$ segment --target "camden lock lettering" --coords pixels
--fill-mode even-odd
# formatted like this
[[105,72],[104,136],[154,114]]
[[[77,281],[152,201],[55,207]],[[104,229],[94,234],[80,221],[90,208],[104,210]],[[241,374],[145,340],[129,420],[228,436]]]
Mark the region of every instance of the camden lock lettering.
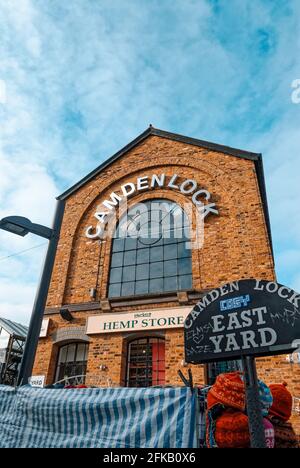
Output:
[[202,298],[185,320],[185,353],[187,362],[198,363],[229,359],[234,359],[243,355],[254,355],[261,356],[288,353],[297,348],[300,338],[300,295],[289,288],[278,283],[252,279],[233,282],[211,291]]
[[94,215],[98,222],[96,226],[89,226],[86,230],[86,237],[93,239],[102,238],[105,228],[110,216],[118,206],[118,205],[137,192],[165,187],[174,190],[179,190],[182,194],[191,196],[193,204],[197,207],[198,211],[204,220],[210,214],[218,215],[219,213],[215,203],[211,202],[211,195],[209,191],[198,186],[197,182],[192,179],[187,179],[182,182],[177,174],[168,177],[164,174],[154,174],[149,176],[138,177],[135,183],[131,182],[126,183],[120,186],[120,189],[111,193],[108,199],[104,200]]

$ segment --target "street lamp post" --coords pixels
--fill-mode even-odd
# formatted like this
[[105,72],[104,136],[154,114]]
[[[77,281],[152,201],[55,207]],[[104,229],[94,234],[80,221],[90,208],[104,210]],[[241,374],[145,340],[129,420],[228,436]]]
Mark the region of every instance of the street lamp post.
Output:
[[52,229],[42,225],[32,223],[29,219],[17,216],[13,216],[4,218],[0,221],[0,229],[8,231],[17,235],[26,236],[29,232],[49,240],[47,251],[41,276],[34,303],[27,337],[18,377],[17,385],[23,385],[28,383],[28,378],[31,376],[43,318],[52,273],[55,259],[56,252],[64,210],[64,201],[58,200]]

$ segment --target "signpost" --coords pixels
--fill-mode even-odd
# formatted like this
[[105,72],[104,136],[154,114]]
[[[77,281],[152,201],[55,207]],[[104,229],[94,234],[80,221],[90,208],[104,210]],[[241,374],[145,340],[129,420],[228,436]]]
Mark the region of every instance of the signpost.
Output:
[[251,279],[232,282],[209,292],[202,298],[187,317],[184,324],[185,346],[185,362],[195,364],[237,359],[242,359],[245,377],[247,408],[252,447],[265,447],[262,417],[259,404],[255,357],[291,353],[298,348],[300,341],[300,295],[289,288],[277,283],[258,279]]

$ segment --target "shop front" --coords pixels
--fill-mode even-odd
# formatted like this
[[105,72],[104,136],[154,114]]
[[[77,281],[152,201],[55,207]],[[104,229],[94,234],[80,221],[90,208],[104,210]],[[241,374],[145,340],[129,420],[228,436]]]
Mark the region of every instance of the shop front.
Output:
[[[186,371],[187,367],[184,358],[184,321],[193,308],[208,291],[244,278],[257,278],[275,282],[274,261],[261,155],[169,133],[149,127],[145,132],[60,196],[65,205],[60,238],[44,318],[44,328],[40,338],[34,369],[34,375],[44,375],[47,384],[63,381],[75,375],[80,383],[102,386],[144,387],[166,385],[182,385],[177,371]],[[258,371],[266,382],[280,382],[284,376],[295,396],[300,394],[300,374],[298,364],[293,364],[284,356],[270,357],[258,360]],[[195,384],[206,383],[227,367],[225,363],[191,366]],[[239,366],[237,361],[230,364],[230,370]]]

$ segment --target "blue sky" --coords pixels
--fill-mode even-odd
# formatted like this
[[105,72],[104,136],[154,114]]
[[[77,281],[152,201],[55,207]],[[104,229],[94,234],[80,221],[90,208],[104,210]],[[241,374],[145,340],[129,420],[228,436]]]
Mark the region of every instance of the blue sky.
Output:
[[[300,105],[292,102],[292,82],[300,77],[300,1],[294,0],[108,0],[0,0],[0,162],[1,172],[0,195],[0,217],[12,214],[25,215],[34,221],[50,225],[54,209],[55,197],[144,130],[151,123],[158,128],[249,150],[263,153],[278,278],[280,282],[300,290],[299,141]],[[28,323],[45,250],[45,245],[17,256],[4,258],[11,254],[42,244],[41,240],[33,236],[19,238],[0,231],[0,315]]]

